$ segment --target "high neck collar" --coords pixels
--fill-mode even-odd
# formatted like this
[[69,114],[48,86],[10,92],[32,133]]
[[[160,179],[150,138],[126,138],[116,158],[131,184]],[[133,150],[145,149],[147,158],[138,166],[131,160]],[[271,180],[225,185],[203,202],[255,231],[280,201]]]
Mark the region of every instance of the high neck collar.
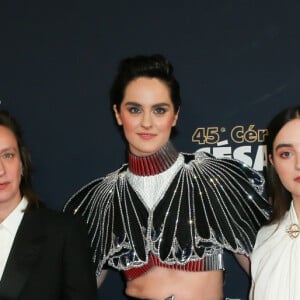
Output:
[[164,146],[157,152],[151,155],[147,156],[136,156],[129,152],[129,167],[130,171],[136,175],[143,176],[149,176],[158,174],[163,172],[169,168],[176,160],[178,156],[178,153],[169,141],[165,146]]

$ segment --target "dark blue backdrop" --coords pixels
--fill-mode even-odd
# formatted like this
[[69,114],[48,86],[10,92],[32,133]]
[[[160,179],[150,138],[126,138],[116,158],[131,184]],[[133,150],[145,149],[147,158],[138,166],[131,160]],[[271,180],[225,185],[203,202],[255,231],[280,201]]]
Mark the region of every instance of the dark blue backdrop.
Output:
[[[0,1],[0,107],[10,110],[23,125],[25,137],[31,151],[35,167],[34,182],[37,189],[49,206],[60,210],[68,197],[83,184],[120,166],[124,159],[124,146],[112,119],[108,102],[108,92],[119,60],[127,55],[162,53],[172,61],[181,84],[183,103],[178,127],[180,132],[173,143],[181,151],[194,151],[203,147],[212,152],[245,159],[259,169],[263,166],[263,141],[259,138],[269,119],[285,106],[299,104],[300,81],[299,56],[300,8],[299,1],[255,1],[247,0],[209,1],[175,0],[129,1],[57,0],[47,1],[27,0]],[[247,297],[248,279],[231,257],[226,255],[227,270],[225,280],[225,293],[228,298],[243,299]],[[100,299],[127,299],[122,295],[123,286],[120,275],[112,271],[99,292]],[[209,144],[205,137],[210,136],[211,128],[216,129],[219,136]]]

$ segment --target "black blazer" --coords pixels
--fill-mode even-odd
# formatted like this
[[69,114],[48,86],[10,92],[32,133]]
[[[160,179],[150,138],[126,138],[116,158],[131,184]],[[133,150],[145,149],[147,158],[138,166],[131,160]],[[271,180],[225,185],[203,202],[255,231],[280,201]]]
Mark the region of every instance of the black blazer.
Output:
[[76,218],[70,215],[55,212],[42,208],[25,213],[17,232],[4,271],[0,284],[0,300],[10,299],[31,300],[57,300],[61,299],[84,300],[97,299],[96,278],[91,263],[87,237],[84,227]]

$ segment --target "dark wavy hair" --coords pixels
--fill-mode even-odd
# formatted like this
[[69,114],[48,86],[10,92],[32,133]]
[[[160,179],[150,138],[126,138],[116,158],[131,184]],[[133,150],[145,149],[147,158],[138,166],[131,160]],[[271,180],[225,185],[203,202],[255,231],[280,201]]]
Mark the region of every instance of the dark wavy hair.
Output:
[[111,88],[110,95],[111,106],[116,105],[118,111],[120,110],[120,106],[122,101],[124,97],[125,90],[127,86],[132,80],[142,77],[154,78],[158,79],[166,85],[169,89],[170,93],[170,97],[174,106],[175,112],[177,113],[180,107],[181,103],[180,89],[179,84],[173,74],[173,67],[171,63],[163,56],[159,54],[149,55],[151,56],[140,55],[136,56],[127,58],[121,61],[119,65],[118,71]]
[[10,115],[8,111],[4,110],[0,110],[0,125],[10,130],[13,134],[17,142],[18,148],[20,155],[22,166],[22,175],[20,184],[20,188],[21,196],[25,196],[28,201],[28,205],[26,211],[39,207],[42,203],[37,195],[34,191],[32,186],[31,169],[32,169],[31,162],[30,154],[27,148],[24,143],[22,135],[21,127],[14,118]]
[[[268,160],[267,171],[267,194],[270,201],[272,205],[272,213],[268,223],[272,223],[280,220],[288,209],[289,209],[292,198],[290,193],[283,185],[273,165]],[[268,126],[268,134],[266,137],[267,153],[269,159],[269,156],[273,157],[273,151],[274,141],[278,133],[285,124],[294,119],[300,118],[300,106],[296,106],[294,107],[290,107],[285,109],[275,116],[271,121]]]

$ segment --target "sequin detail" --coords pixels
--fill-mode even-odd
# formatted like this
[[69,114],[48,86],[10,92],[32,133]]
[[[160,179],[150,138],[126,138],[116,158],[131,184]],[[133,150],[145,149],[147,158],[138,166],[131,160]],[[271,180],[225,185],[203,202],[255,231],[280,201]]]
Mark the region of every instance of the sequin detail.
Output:
[[269,211],[269,204],[262,196],[264,181],[260,174],[250,169],[244,164],[238,161],[229,159],[217,159],[203,152],[198,152],[194,154],[183,154],[184,162],[181,168],[173,175],[173,179],[167,187],[157,205],[150,209],[146,207],[127,178],[128,164],[103,178],[95,180],[82,188],[67,203],[64,209],[80,215],[85,219],[88,226],[93,252],[93,260],[97,265],[97,275],[106,263],[118,270],[127,270],[141,267],[147,264],[150,256],[154,256],[165,265],[184,265],[213,255],[224,249],[248,255],[252,250],[257,232],[261,225],[267,220]]

